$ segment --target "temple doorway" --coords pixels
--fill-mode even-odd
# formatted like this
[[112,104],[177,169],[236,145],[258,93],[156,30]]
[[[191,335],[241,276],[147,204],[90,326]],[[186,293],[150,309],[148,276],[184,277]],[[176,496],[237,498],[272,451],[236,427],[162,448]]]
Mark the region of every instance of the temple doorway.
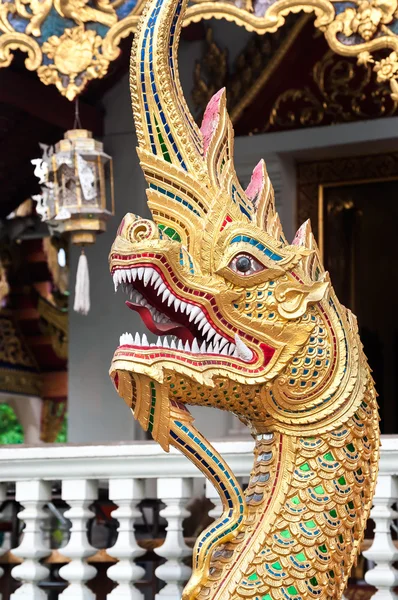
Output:
[[326,269],[330,271],[332,282],[340,301],[358,316],[361,339],[373,373],[379,398],[382,433],[394,433],[398,432],[397,386],[396,377],[398,362],[398,333],[396,315],[397,309],[398,273],[394,265],[398,264],[397,226],[398,220],[398,160],[396,154],[378,155],[377,160],[384,168],[368,168],[375,157],[357,157],[299,165],[298,188],[298,211],[301,223],[305,212],[310,214],[324,260]]

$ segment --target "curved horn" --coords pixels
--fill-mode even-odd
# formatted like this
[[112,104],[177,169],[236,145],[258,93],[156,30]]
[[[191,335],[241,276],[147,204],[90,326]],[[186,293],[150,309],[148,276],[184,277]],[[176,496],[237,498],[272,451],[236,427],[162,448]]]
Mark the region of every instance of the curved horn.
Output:
[[182,21],[186,8],[187,0],[156,0],[148,3],[135,35],[132,50],[130,66],[130,85],[133,109],[139,145],[140,149],[145,150],[188,172],[200,174],[204,167],[203,158],[202,136],[190,113],[185,101],[179,80],[177,54]]

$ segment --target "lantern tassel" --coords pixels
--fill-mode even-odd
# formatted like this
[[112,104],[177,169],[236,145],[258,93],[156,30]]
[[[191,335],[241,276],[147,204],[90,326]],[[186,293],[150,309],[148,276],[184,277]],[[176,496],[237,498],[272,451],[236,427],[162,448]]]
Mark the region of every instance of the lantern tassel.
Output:
[[83,315],[87,315],[90,309],[90,291],[89,274],[87,258],[83,248],[79,259],[76,277],[74,308],[75,311]]

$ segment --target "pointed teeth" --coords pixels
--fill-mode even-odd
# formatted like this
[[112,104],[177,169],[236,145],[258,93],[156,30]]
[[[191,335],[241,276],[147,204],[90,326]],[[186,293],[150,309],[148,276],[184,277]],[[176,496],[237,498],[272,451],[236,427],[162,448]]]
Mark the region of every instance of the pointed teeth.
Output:
[[206,322],[206,323],[203,327],[202,331],[202,335],[206,335],[208,331],[212,330],[211,329],[211,327],[210,323]]
[[164,291],[163,290],[162,301],[165,302],[170,295],[170,292],[166,287]]
[[132,335],[128,333],[125,333],[120,336],[120,340],[119,342],[120,346],[125,345],[133,345],[134,343],[134,339]]
[[144,287],[145,286],[148,284],[152,277],[154,270],[151,268],[145,268],[143,278]]
[[157,294],[159,295],[163,293],[167,288],[165,284],[162,282],[158,288],[157,290]]
[[180,300],[176,298],[174,298],[174,307],[177,312],[178,310],[179,309],[181,304],[182,304]]
[[235,336],[236,350],[239,358],[247,362],[249,362],[253,357],[253,353],[251,349],[246,346],[246,345],[236,333]]
[[[162,281],[161,275],[160,277],[158,274],[158,278],[155,280],[154,287],[155,292],[161,285],[164,285]],[[153,283],[153,281],[150,282]],[[156,275],[156,272],[155,273]],[[152,278],[153,280],[153,277]]]
[[200,311],[197,315],[194,320],[194,323],[197,324],[205,318],[201,309]]
[[158,272],[154,269],[152,269],[152,274],[150,282],[151,285],[154,286],[156,285],[157,281],[160,281],[161,283],[161,277]]
[[202,312],[200,308],[197,306],[190,306],[189,315],[189,320],[190,322]]
[[228,343],[227,339],[223,338],[222,337],[220,343],[219,341],[220,349],[221,350],[227,346],[228,344]]
[[206,326],[207,325],[209,325],[207,320],[205,316],[203,316],[203,317],[198,324],[198,329],[200,330]]
[[[167,298],[167,303],[169,307],[170,307],[173,302],[175,298],[169,291],[169,294]],[[163,293],[163,297],[164,299],[164,295]]]
[[[211,327],[210,328],[207,334],[207,341],[210,341],[212,337],[220,334],[217,334],[215,330]],[[216,338],[214,337],[213,343],[217,342],[216,341]],[[222,337],[220,336],[219,336],[220,338]]]
[[[187,340],[184,345],[183,341],[174,337],[169,338],[166,336],[162,337],[158,337],[156,343],[149,343],[146,333],[141,335],[137,332],[134,336],[126,332],[120,336],[120,346],[125,345],[132,345],[145,348],[151,347],[155,347],[181,351],[196,354],[217,354],[227,356],[232,356],[246,361],[251,360],[253,353],[243,342],[238,336],[235,337],[237,344],[229,343],[224,337],[219,341],[211,343],[203,341],[200,347],[196,337],[191,344]],[[154,310],[151,306],[150,311]]]
[[137,279],[138,273],[138,269],[136,268],[132,268],[131,271],[132,278],[133,282]]
[[145,272],[145,268],[143,267],[139,267],[138,269],[138,273],[137,275],[138,279],[142,280]]

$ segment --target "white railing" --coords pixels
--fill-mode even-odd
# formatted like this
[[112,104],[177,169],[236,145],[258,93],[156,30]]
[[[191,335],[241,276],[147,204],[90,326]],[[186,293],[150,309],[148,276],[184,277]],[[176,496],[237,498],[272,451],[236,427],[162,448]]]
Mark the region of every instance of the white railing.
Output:
[[[183,536],[182,523],[189,514],[187,507],[194,496],[206,495],[214,505],[209,514],[213,518],[219,516],[221,507],[215,490],[203,480],[198,470],[178,452],[172,449],[170,454],[163,453],[155,443],[142,443],[111,445],[18,447],[0,447],[0,504],[6,497],[7,491],[15,482],[15,498],[22,507],[17,518],[25,524],[16,546],[10,550],[8,534],[0,550],[0,599],[2,590],[4,600],[45,600],[49,597],[43,582],[49,579],[51,564],[62,565],[58,572],[66,586],[59,595],[59,600],[93,600],[97,598],[88,586],[97,576],[96,562],[107,563],[107,577],[116,585],[107,595],[107,600],[144,600],[139,583],[145,576],[141,558],[146,551],[144,542],[135,538],[135,524],[142,516],[136,505],[149,496],[160,499],[165,504],[159,515],[167,521],[165,540],[153,546],[155,553],[166,561],[157,567],[155,574],[164,586],[155,596],[156,600],[180,600],[182,588],[190,573],[186,559],[192,551]],[[398,571],[392,566],[398,555],[391,533],[397,513],[391,508],[398,501],[398,436],[384,436],[381,455],[380,472],[372,516],[376,524],[374,541],[364,553],[372,568],[366,572],[366,581],[377,588],[377,600],[398,598],[392,589],[398,584]],[[88,524],[94,515],[90,507],[104,490],[117,508],[111,514],[119,523],[117,538],[113,546],[99,551],[88,539]],[[252,441],[222,441],[213,443],[238,477],[247,477],[252,467]],[[48,506],[54,495],[53,484],[61,482],[60,501],[67,511],[59,513],[65,525],[65,540],[57,550],[52,549],[47,523],[51,515]],[[12,566],[11,577],[22,585],[9,596],[5,596],[1,576],[6,564]],[[3,520],[7,520],[6,509]]]

